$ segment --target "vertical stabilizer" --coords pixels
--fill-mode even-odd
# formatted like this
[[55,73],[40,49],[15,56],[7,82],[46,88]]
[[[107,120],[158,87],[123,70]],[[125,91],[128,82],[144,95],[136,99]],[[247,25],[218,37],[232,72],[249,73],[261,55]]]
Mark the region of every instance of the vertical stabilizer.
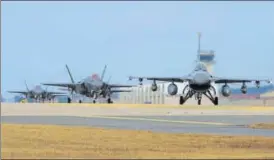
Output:
[[200,44],[201,36],[201,32],[199,32],[197,33],[198,37],[198,44],[197,57],[197,62],[200,62],[200,57],[201,51],[200,50],[201,42]]
[[113,76],[110,76],[107,82],[109,84],[112,77]]
[[25,81],[25,85],[28,92],[29,92],[29,90],[26,80]]
[[108,65],[105,65],[101,75],[101,80],[103,81],[105,73],[107,66]]
[[70,77],[72,83],[76,83],[75,82],[73,78],[69,68],[67,64],[66,67],[66,68]]

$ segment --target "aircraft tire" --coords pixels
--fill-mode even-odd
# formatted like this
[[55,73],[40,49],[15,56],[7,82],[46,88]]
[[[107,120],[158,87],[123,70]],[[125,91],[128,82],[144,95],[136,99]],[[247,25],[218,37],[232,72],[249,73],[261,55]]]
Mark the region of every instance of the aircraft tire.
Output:
[[215,97],[214,101],[214,105],[216,105],[217,107],[218,103],[218,97]]
[[82,103],[81,99],[80,101],[79,99],[79,103]]
[[179,104],[182,105],[183,105],[185,101],[183,96],[180,96]]
[[201,100],[198,100],[198,105],[201,105]]
[[94,105],[96,102],[94,99],[93,101]]
[[71,98],[68,97],[67,100],[68,103],[71,103]]
[[107,100],[108,101],[106,102],[110,104],[114,102],[109,98]]

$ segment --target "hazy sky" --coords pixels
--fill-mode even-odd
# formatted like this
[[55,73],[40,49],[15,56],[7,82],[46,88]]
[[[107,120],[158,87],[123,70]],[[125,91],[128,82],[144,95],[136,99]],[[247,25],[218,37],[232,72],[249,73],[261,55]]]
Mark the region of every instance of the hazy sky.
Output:
[[202,31],[202,49],[212,49],[216,51],[216,63],[214,71],[215,75],[220,76],[242,78],[274,78],[274,2],[268,2],[179,2],[170,2],[166,1],[158,2],[75,2],[1,2],[2,7],[1,14],[1,44],[2,48],[1,63],[1,91],[4,97],[10,97],[6,90],[25,90],[24,81],[25,79],[30,87],[43,82],[71,82],[65,68],[65,64],[68,64],[74,77],[77,81],[96,72],[101,73],[105,63],[109,65],[106,74],[106,79],[112,74],[112,83],[128,83],[128,75],[158,76],[178,76],[188,74],[193,68],[197,50],[197,31]]

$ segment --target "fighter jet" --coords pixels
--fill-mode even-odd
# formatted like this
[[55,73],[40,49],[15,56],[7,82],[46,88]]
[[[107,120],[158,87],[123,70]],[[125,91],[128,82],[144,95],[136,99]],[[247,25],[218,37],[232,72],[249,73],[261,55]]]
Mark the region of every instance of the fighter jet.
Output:
[[22,94],[26,97],[24,98],[30,98],[35,99],[36,102],[42,100],[43,103],[46,99],[50,101],[54,99],[57,96],[63,96],[67,94],[60,92],[51,92],[47,91],[47,87],[46,89],[43,89],[41,86],[37,85],[32,89],[30,91],[27,84],[25,81],[26,89],[28,90],[24,91],[7,91],[10,93],[17,93]]
[[176,95],[178,91],[178,87],[174,82],[184,83],[188,84],[184,87],[182,95],[180,97],[179,104],[182,105],[190,98],[195,95],[199,105],[201,105],[202,95],[204,95],[211,100],[214,105],[218,105],[219,101],[218,99],[217,92],[213,84],[225,84],[221,88],[222,95],[226,97],[230,96],[231,92],[230,87],[227,85],[230,83],[242,83],[241,92],[246,95],[247,89],[246,83],[254,82],[259,89],[260,82],[264,82],[271,83],[271,80],[248,79],[226,78],[213,76],[213,75],[209,73],[205,65],[201,62],[199,57],[200,53],[200,40],[202,34],[198,33],[198,51],[197,62],[195,67],[193,71],[189,74],[184,76],[166,77],[139,77],[129,76],[129,80],[135,79],[139,79],[140,85],[142,85],[143,79],[152,80],[153,82],[151,88],[152,91],[157,91],[157,86],[156,81],[160,81],[171,82],[168,87],[168,93],[171,95]]
[[[125,88],[133,87],[132,85],[128,85],[112,84],[103,81],[105,73],[107,67],[106,64],[102,72],[101,77],[98,76],[98,74],[94,74],[91,76],[87,77],[82,80],[78,82],[75,82],[73,78],[69,68],[66,64],[66,68],[71,80],[71,83],[41,83],[44,85],[53,86],[66,87],[71,93],[72,96],[74,92],[75,93],[80,94],[90,98],[94,98],[93,103],[96,103],[97,98],[102,97],[106,98],[108,96],[107,101],[108,103],[112,103],[111,96],[110,98],[111,93],[118,92],[127,92],[129,91],[121,90],[113,90],[111,89],[116,88],[127,87]],[[68,103],[70,103],[72,99],[68,98]],[[82,100],[79,100],[79,103],[82,103]]]

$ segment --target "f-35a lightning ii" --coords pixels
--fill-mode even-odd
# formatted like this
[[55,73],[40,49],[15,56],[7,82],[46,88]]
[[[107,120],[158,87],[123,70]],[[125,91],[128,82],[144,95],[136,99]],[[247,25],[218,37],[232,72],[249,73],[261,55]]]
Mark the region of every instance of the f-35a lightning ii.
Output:
[[[183,105],[188,99],[195,95],[198,101],[198,105],[202,104],[201,103],[202,95],[204,95],[210,99],[214,105],[218,105],[218,101],[217,92],[213,84],[224,84],[221,89],[222,95],[226,97],[230,96],[231,92],[230,87],[229,89],[228,83],[242,83],[241,90],[243,94],[247,94],[247,88],[246,83],[251,82],[255,82],[256,86],[259,88],[260,82],[264,81],[270,83],[272,82],[270,80],[248,79],[225,78],[220,77],[216,77],[212,75],[208,72],[206,67],[200,60],[200,41],[201,33],[198,34],[199,39],[198,46],[198,54],[197,63],[195,69],[189,74],[184,76],[166,77],[136,77],[130,76],[129,78],[130,80],[135,79],[139,79],[140,85],[142,85],[143,79],[152,80],[153,82],[151,88],[152,91],[156,91],[157,89],[156,81],[162,81],[171,82],[168,87],[168,93],[171,95],[176,95],[178,91],[178,86],[173,82],[178,82],[182,83],[186,82],[187,84],[183,90],[182,96],[180,96],[179,104]],[[210,92],[213,91],[213,95],[212,92]]]
[[[105,66],[102,73],[100,78],[97,74],[93,74],[92,76],[84,78],[84,79],[76,83],[73,78],[69,68],[66,64],[66,68],[70,77],[71,81],[71,83],[42,83],[43,85],[54,86],[64,87],[68,88],[69,91],[71,91],[71,95],[73,95],[73,92],[79,94],[83,95],[87,97],[94,98],[93,103],[96,103],[97,98],[101,97],[105,98],[108,97],[107,100],[108,103],[112,103],[111,96],[110,98],[111,93],[118,92],[131,92],[128,90],[113,90],[113,88],[128,88],[133,87],[132,85],[128,85],[112,84],[109,83],[110,78],[107,83],[103,81],[103,80],[107,66],[105,64]],[[71,99],[69,97],[68,99],[68,103],[70,103]],[[80,101],[79,99],[79,103],[82,103],[81,99]]]
[[40,86],[38,85],[34,87],[34,88],[30,90],[28,87],[27,83],[25,81],[26,89],[28,90],[24,91],[7,91],[10,93],[16,93],[23,94],[26,98],[30,98],[35,99],[36,102],[42,100],[43,103],[46,100],[50,100],[48,101],[55,100],[53,99],[57,96],[66,96],[66,94],[61,92],[53,92],[47,91],[47,87],[46,89],[44,89]]

